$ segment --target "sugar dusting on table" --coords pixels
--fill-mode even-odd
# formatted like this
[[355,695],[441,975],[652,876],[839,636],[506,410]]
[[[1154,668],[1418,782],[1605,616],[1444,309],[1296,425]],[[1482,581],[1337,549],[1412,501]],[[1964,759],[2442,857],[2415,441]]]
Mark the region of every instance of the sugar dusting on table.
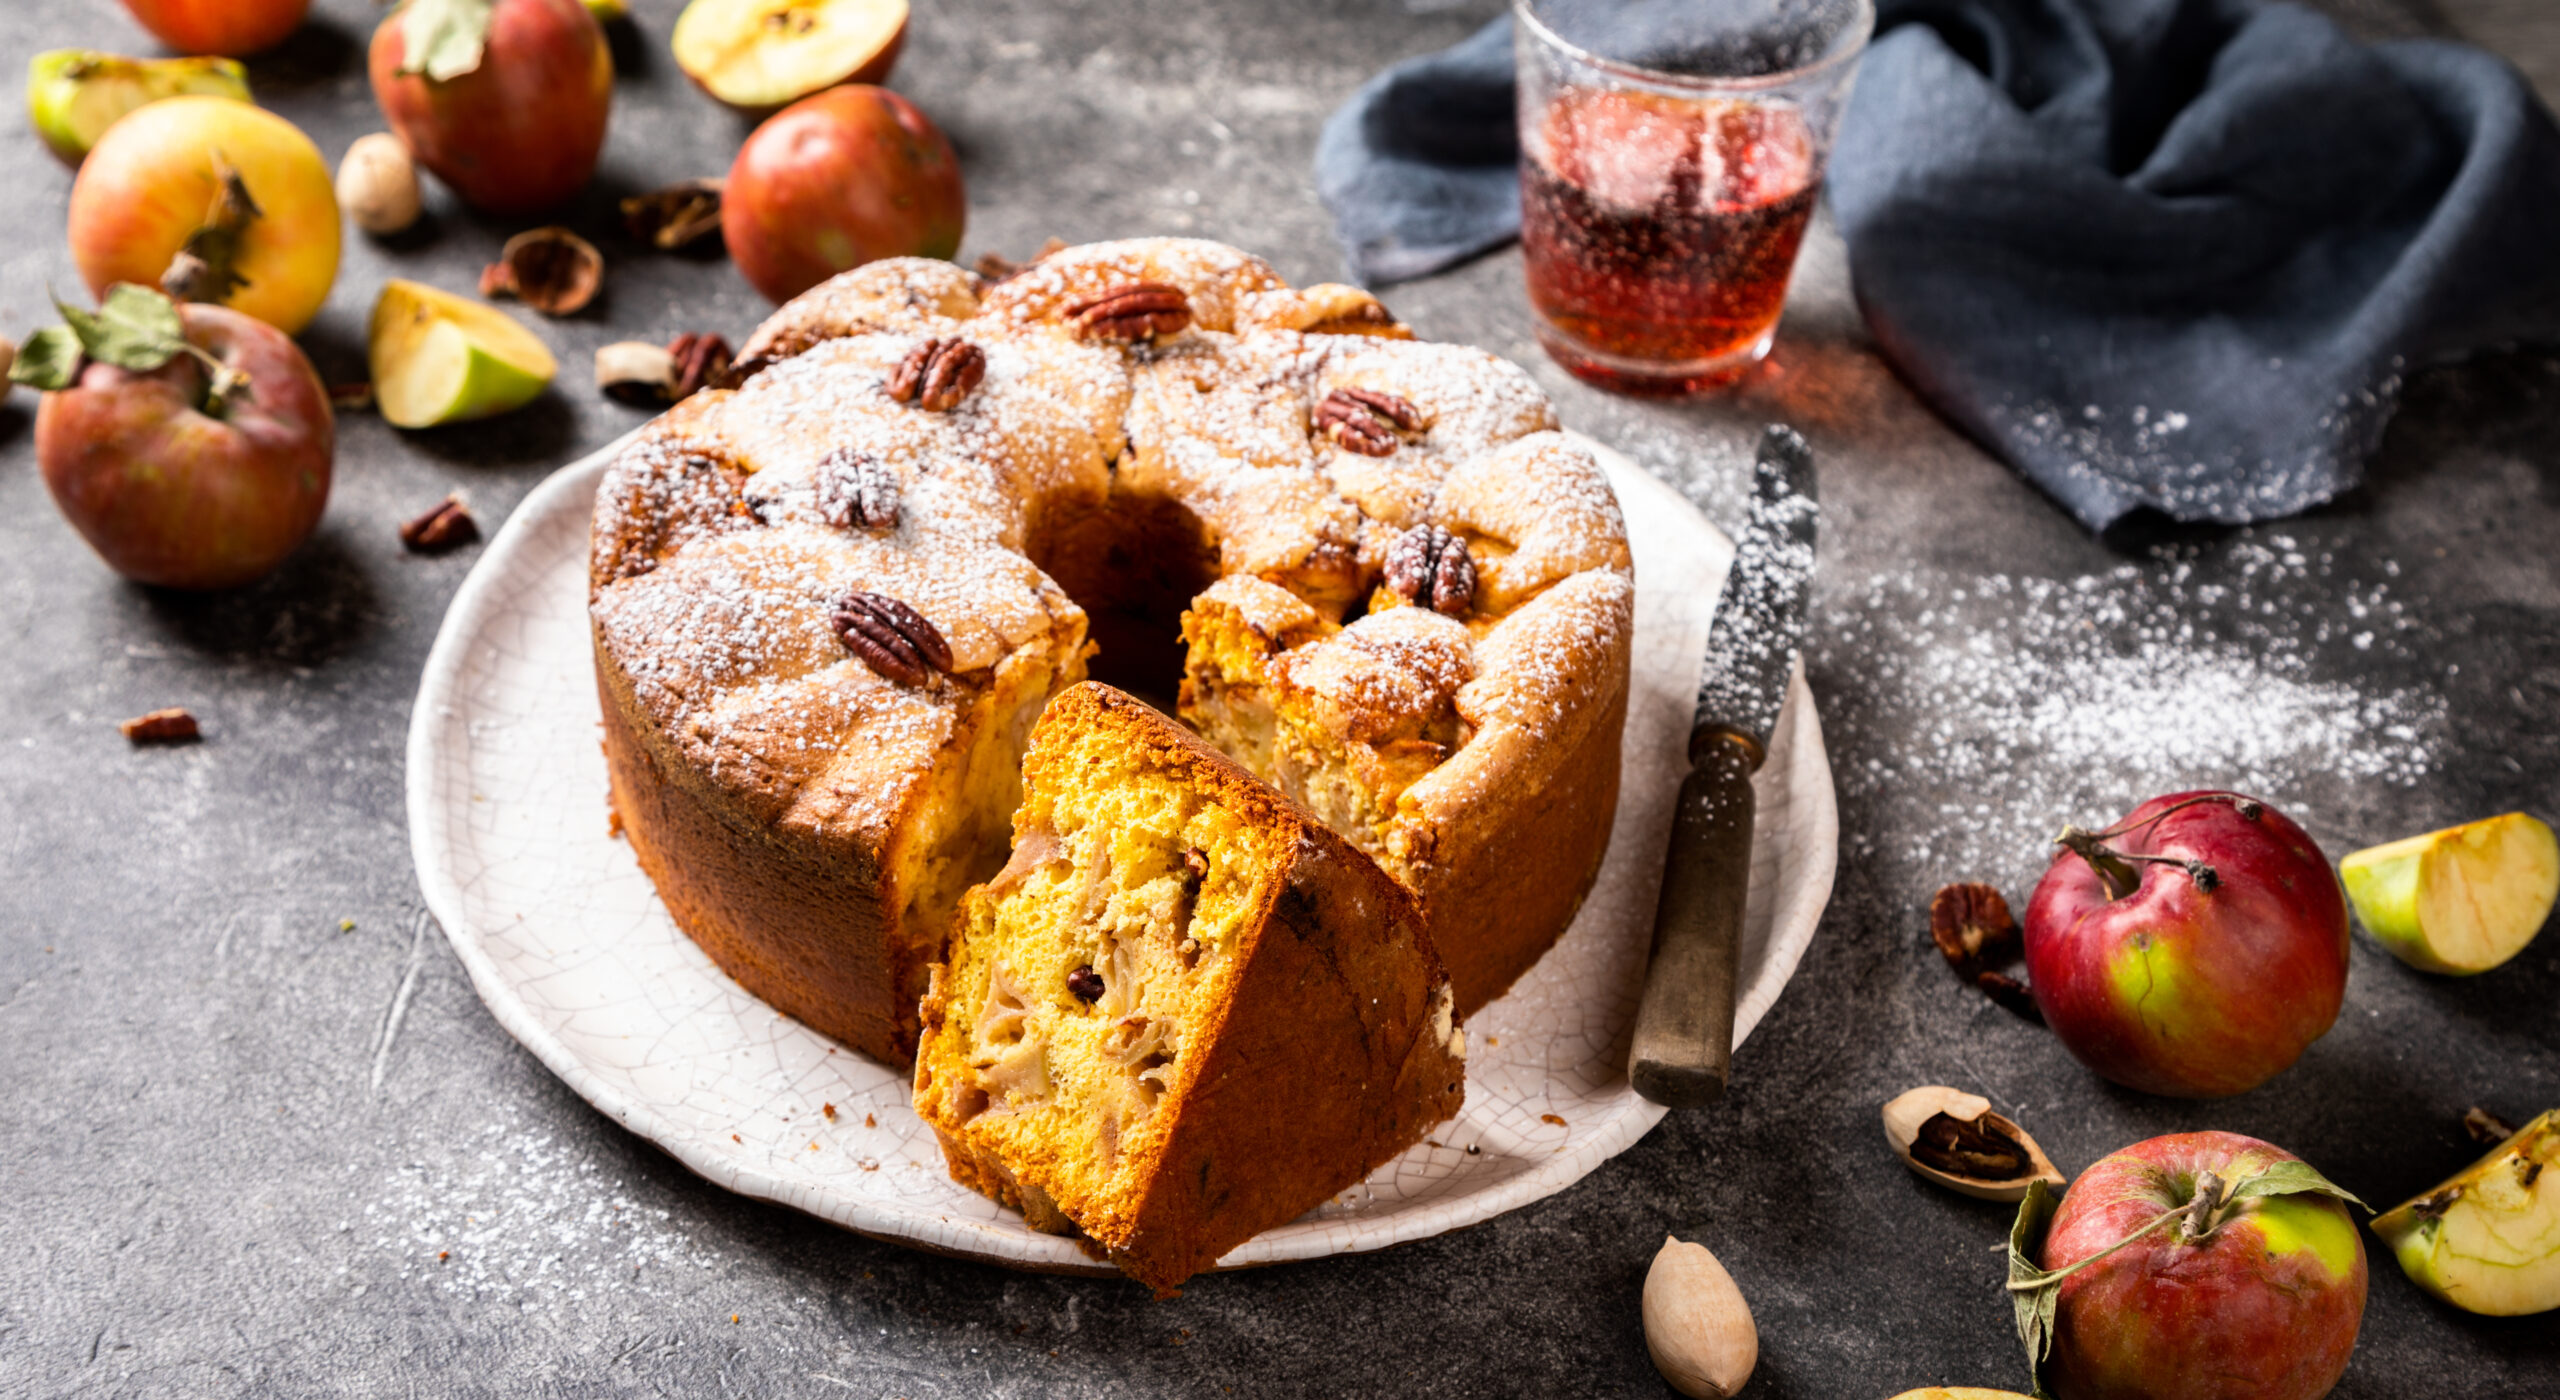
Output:
[[673,1267],[706,1268],[719,1257],[674,1225],[671,1210],[641,1203],[637,1187],[597,1164],[597,1154],[584,1144],[563,1141],[550,1129],[528,1125],[513,1106],[503,1106],[476,1134],[427,1159],[401,1163],[363,1215],[374,1247],[395,1257],[401,1276],[471,1297],[522,1297],[577,1300],[594,1295],[652,1290],[653,1277]]
[[1909,861],[1923,880],[2018,877],[2041,867],[2049,839],[2066,822],[2108,821],[2154,794],[2191,787],[2235,787],[2286,805],[2333,797],[2340,785],[2411,787],[2436,770],[2449,723],[2443,691],[2422,680],[2417,623],[2391,594],[2396,565],[2358,561],[2356,571],[2284,533],[2247,533],[2210,549],[2186,548],[2072,579],[1903,573],[1880,576],[1816,621],[1816,662],[1862,692],[1846,710],[1838,782],[1852,808],[1909,800],[1934,804],[1905,849],[1879,850],[1851,824],[1848,853]]

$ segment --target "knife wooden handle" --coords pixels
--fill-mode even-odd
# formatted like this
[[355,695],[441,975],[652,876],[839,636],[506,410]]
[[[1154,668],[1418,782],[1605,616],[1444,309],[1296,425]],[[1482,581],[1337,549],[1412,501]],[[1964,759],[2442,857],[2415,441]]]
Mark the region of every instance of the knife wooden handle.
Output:
[[1711,733],[1693,743],[1693,768],[1681,784],[1656,915],[1651,954],[1635,1025],[1629,1072],[1634,1088],[1647,1099],[1671,1108],[1692,1108],[1715,1102],[1725,1090],[1733,1042],[1740,938],[1747,893],[1755,798],[1750,779],[1760,757],[1748,741],[1730,733]]

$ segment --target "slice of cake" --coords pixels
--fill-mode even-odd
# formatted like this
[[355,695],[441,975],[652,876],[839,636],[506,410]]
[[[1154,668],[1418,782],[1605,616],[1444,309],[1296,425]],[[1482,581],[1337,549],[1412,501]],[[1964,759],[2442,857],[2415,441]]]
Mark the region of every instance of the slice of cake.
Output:
[[970,890],[924,1005],[913,1102],[940,1137],[954,1176],[1054,1232],[1080,1232],[1121,1269],[1165,1294],[1255,1233],[1295,1218],[1361,1180],[1459,1108],[1465,1039],[1454,1022],[1449,983],[1411,896],[1324,824],[1172,721],[1117,689],[1089,682],[1058,695],[1032,733],[1011,861],[994,880]]

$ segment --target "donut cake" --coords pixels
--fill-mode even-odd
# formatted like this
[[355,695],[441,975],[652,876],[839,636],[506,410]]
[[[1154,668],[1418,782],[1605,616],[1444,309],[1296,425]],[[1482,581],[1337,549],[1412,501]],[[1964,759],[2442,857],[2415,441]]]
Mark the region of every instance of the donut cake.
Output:
[[836,277],[780,308],[742,348],[730,387],[695,393],[650,425],[608,467],[595,502],[590,611],[615,817],[677,923],[743,986],[781,1011],[892,1065],[913,1058],[928,981],[968,889],[1006,866],[1030,733],[1049,700],[1092,675],[1153,700],[1375,863],[1416,901],[1464,1016],[1504,990],[1560,936],[1595,877],[1614,815],[1630,651],[1632,584],[1623,520],[1597,462],[1560,434],[1546,399],[1519,368],[1474,348],[1420,342],[1356,288],[1286,286],[1262,261],[1216,243],[1158,238],[1066,248],[996,281],[939,260],[887,259]]
[[924,1000],[913,1104],[940,1139],[953,1175],[1053,1231],[1074,1231],[1131,1276],[1165,1293],[1254,1234],[1297,1217],[1365,1177],[1457,1111],[1463,1090],[1463,1034],[1455,1023],[1449,986],[1412,896],[1314,815],[1149,706],[1096,681],[1058,695],[1033,730],[1008,865],[964,896],[947,955]]

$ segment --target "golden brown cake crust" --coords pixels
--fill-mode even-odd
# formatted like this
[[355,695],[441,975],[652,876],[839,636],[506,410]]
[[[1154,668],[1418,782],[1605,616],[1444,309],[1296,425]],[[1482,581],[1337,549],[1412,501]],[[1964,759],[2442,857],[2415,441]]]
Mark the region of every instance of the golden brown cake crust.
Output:
[[[1352,753],[1363,808],[1348,835],[1418,897],[1447,959],[1462,1014],[1500,993],[1560,935],[1594,879],[1614,810],[1634,596],[1622,520],[1597,463],[1558,433],[1547,400],[1518,368],[1479,350],[1414,341],[1356,288],[1290,288],[1258,259],[1215,243],[1154,238],[1066,249],[996,284],[943,262],[900,258],[860,267],[784,305],[746,345],[742,387],[700,393],[664,415],[610,466],[598,493],[591,560],[592,610],[617,810],[676,919],[725,969],[780,1008],[893,1064],[912,1054],[915,1001],[960,889],[1002,864],[1015,758],[1043,701],[1084,677],[1090,634],[1110,664],[1160,634],[1178,666],[1174,615],[1209,582],[1264,585],[1308,609],[1309,625],[1268,637],[1263,662],[1308,681],[1284,698],[1385,746]],[[932,623],[952,651],[952,673],[915,687],[874,672],[835,638],[828,614],[855,589],[893,595]],[[1448,529],[1476,562],[1477,598],[1462,618],[1427,624],[1379,584],[1388,551],[1408,528]],[[1179,287],[1193,315],[1189,329],[1136,348],[1078,337],[1069,317],[1083,301],[1135,281]],[[898,364],[934,337],[965,338],[988,357],[984,381],[953,411],[929,413],[886,392]],[[1316,423],[1317,406],[1348,389],[1407,400],[1419,416],[1383,457],[1348,449]],[[901,508],[888,528],[853,527],[827,516],[823,477],[849,451],[895,481]]]
[[1465,1040],[1454,1024],[1445,974],[1412,896],[1338,834],[1193,734],[1125,693],[1090,681],[1058,695],[1040,721],[1025,765],[1029,815],[1049,792],[1085,779],[1072,765],[1077,743],[1098,740],[1138,770],[1170,779],[1266,835],[1277,861],[1232,953],[1238,968],[1223,997],[1183,1033],[1186,1050],[1147,1139],[1163,1146],[1127,1190],[1081,1194],[1034,1153],[1008,1165],[953,1047],[958,1038],[947,978],[928,997],[914,1103],[942,1140],[955,1177],[1054,1229],[1071,1220],[1123,1270],[1163,1294],[1257,1233],[1300,1216],[1388,1162],[1460,1107]]

